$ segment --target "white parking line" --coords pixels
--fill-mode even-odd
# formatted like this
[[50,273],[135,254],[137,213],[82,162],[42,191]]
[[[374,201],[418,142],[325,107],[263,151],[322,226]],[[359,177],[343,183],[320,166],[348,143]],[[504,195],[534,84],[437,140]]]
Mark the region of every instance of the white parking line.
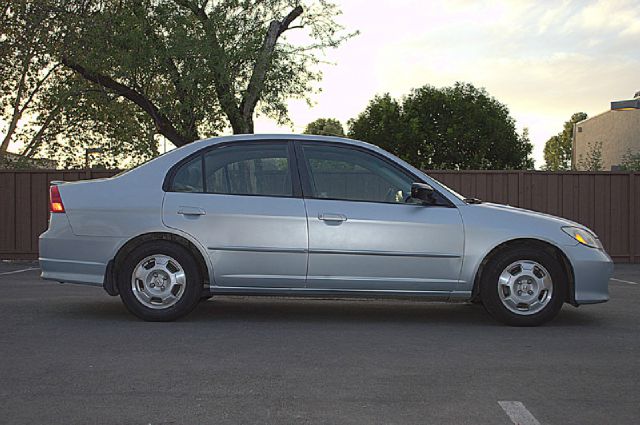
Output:
[[610,278],[610,280],[618,282],[630,284],[635,285],[639,285],[640,283],[631,281],[623,280],[614,278]]
[[8,272],[4,272],[0,273],[0,275],[7,275],[19,273],[33,270],[37,270],[40,268],[34,267],[32,268],[30,268],[18,270]]
[[540,425],[540,423],[525,407],[522,402],[516,401],[498,401],[498,403],[505,412],[509,417],[514,424],[519,425]]

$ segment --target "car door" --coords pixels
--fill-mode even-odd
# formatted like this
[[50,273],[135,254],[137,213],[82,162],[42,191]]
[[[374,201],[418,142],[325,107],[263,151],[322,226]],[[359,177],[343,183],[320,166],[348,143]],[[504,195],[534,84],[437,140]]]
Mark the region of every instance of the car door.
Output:
[[300,196],[300,183],[294,162],[293,148],[289,142],[270,141],[254,142],[240,141],[211,148],[185,160],[173,171],[163,205],[163,221],[167,226],[181,230],[193,236],[207,249],[213,267],[214,285],[226,287],[264,287],[299,288],[305,285],[308,240],[306,214],[303,201]]
[[409,196],[411,185],[417,178],[382,156],[365,148],[319,142],[299,142],[296,149],[299,159],[309,227],[309,258],[307,280],[307,288],[341,290],[420,291],[446,292],[455,290],[461,268],[464,236],[461,217],[457,209],[447,202],[431,205],[413,203]]

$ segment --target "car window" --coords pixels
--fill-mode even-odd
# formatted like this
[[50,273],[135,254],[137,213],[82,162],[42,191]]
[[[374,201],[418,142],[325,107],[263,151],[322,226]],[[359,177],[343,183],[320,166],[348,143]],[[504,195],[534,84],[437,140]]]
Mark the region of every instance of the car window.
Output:
[[175,174],[171,187],[171,191],[182,192],[204,192],[203,182],[202,163],[202,156],[198,156],[181,166]]
[[292,183],[289,165],[287,145],[283,143],[259,143],[261,144],[233,145],[210,151],[204,155],[205,173],[205,193],[277,196],[292,196]]
[[313,197],[320,198],[377,202],[406,203],[409,199],[413,179],[390,164],[374,155],[351,148],[315,145],[303,145],[303,149],[310,175]]

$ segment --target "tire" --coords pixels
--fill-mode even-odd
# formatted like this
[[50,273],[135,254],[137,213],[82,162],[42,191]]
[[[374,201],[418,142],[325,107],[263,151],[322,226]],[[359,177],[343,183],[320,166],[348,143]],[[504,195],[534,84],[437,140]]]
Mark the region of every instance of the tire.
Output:
[[192,311],[200,300],[202,294],[203,280],[197,262],[189,251],[181,245],[161,240],[148,242],[136,248],[126,257],[118,271],[118,287],[121,299],[128,310],[136,316],[147,321],[173,321],[186,315]]
[[480,297],[485,308],[495,319],[511,326],[537,326],[548,322],[557,316],[566,298],[568,287],[568,282],[559,262],[554,256],[540,248],[523,245],[505,250],[497,254],[486,264],[480,280]]

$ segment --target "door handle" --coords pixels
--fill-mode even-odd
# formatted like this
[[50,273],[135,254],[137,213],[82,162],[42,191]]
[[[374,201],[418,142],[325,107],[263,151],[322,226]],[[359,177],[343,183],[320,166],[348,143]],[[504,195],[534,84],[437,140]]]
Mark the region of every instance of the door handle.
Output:
[[184,206],[180,206],[177,212],[179,214],[187,216],[195,216],[206,215],[206,213],[204,209],[198,207]]
[[346,215],[340,214],[326,213],[322,213],[318,215],[318,219],[321,220],[331,222],[342,222],[347,221],[347,219]]

